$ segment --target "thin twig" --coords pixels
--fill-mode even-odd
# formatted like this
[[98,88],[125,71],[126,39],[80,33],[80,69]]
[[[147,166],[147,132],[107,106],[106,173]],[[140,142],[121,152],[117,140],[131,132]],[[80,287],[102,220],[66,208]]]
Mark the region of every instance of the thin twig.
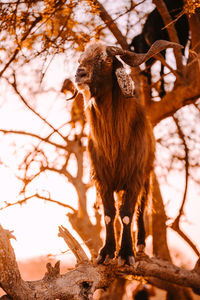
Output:
[[49,141],[49,137],[55,132],[50,133],[47,137],[44,137],[44,138],[36,134],[29,132],[18,130],[12,130],[0,129],[0,133],[1,132],[5,134],[13,134],[29,136],[37,139],[41,140],[41,142],[44,142],[56,147],[57,148],[59,148],[63,150],[67,150],[66,146],[61,145],[51,141],[50,139]]
[[21,200],[16,201],[18,202],[10,203],[6,202],[5,201],[6,205],[5,207],[1,207],[0,210],[3,210],[12,206],[19,205],[21,205],[25,203],[29,200],[33,198],[39,199],[43,199],[42,200],[57,204],[63,207],[70,209],[75,213],[78,212],[71,206],[56,200],[54,200],[48,197],[42,196],[38,193],[36,193],[32,195]]
[[134,10],[136,7],[143,3],[144,3],[145,0],[143,0],[139,3],[134,3],[134,4],[133,6],[131,2],[131,7],[127,9],[126,10],[125,12],[121,13],[116,17],[107,21],[105,25],[98,25],[98,27],[94,29],[96,30],[94,31],[98,31],[98,33],[105,29],[106,28],[112,25],[112,23],[117,21],[118,19]]
[[181,139],[184,147],[185,155],[184,159],[185,161],[185,187],[183,195],[182,203],[177,216],[173,223],[170,226],[173,230],[177,232],[188,244],[199,257],[200,254],[196,246],[180,228],[180,219],[183,214],[184,205],[185,205],[188,188],[189,172],[189,148],[188,148],[184,133],[181,127],[178,119],[174,114],[173,119],[176,125],[180,139]]
[[175,218],[175,220],[171,226],[170,226],[174,231],[178,233],[183,240],[186,241],[186,242],[187,243],[199,258],[200,254],[200,253],[196,246],[186,234],[180,229],[179,224],[176,220]]
[[14,72],[13,74],[14,81],[12,84],[8,79],[9,84],[13,87],[15,91],[22,101],[26,106],[27,107],[38,117],[46,124],[56,133],[65,141],[65,137],[55,128],[44,118],[29,105],[27,101],[22,95],[19,91],[17,85],[15,74]]
[[[17,46],[12,56],[9,61],[5,64],[4,68],[2,69],[0,73],[0,77],[1,77],[9,66],[15,59],[20,50],[21,50],[19,46]],[[38,23],[39,22],[42,20],[42,16],[40,16],[36,18],[33,22],[30,27],[21,39],[20,44],[21,47],[22,43],[28,36],[32,30]]]
[[187,193],[188,189],[189,169],[189,148],[188,148],[184,133],[183,132],[178,119],[174,114],[173,119],[176,125],[178,132],[178,134],[180,138],[182,141],[184,147],[185,155],[184,159],[185,161],[185,188],[184,192],[181,206],[179,210],[179,213],[175,221],[178,220],[178,223],[180,219],[182,214],[183,214],[183,210],[186,200]]

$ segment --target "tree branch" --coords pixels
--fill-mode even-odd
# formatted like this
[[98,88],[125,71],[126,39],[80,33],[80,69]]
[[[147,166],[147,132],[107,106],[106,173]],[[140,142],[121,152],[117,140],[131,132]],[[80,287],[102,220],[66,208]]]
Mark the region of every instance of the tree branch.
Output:
[[185,205],[188,187],[189,171],[189,150],[184,134],[180,125],[179,122],[178,118],[174,115],[173,118],[178,130],[179,137],[181,138],[184,147],[185,155],[184,159],[185,161],[185,189],[183,195],[182,203],[177,216],[173,222],[170,226],[173,230],[177,232],[189,245],[197,255],[198,257],[200,254],[196,246],[180,228],[180,219],[183,213],[184,205]]
[[13,73],[14,82],[12,83],[8,80],[9,83],[14,89],[17,94],[28,109],[31,111],[38,117],[53,130],[53,132],[57,133],[65,142],[65,137],[56,129],[44,118],[29,105],[28,102],[22,95],[18,89],[16,80],[15,73]]
[[86,254],[80,245],[67,229],[63,226],[60,226],[59,228],[59,232],[58,236],[63,238],[75,256],[78,264],[79,263],[88,262],[89,260]]
[[191,240],[180,228],[179,224],[176,219],[175,220],[171,226],[170,227],[179,234],[182,239],[189,245],[198,257],[199,257],[200,253],[196,246]]
[[107,26],[114,36],[123,49],[128,49],[129,46],[127,42],[125,37],[122,34],[118,27],[115,23],[112,18],[108,13],[104,7],[98,0],[94,0],[94,2],[99,10],[99,15],[103,21]]
[[[33,22],[30,27],[27,31],[23,36],[21,39],[20,43],[19,43],[21,47],[22,42],[26,39],[34,27],[42,20],[42,16],[38,16],[40,17],[36,17],[36,18]],[[5,64],[4,68],[2,69],[0,73],[0,77],[1,77],[9,66],[15,59],[17,55],[21,49],[20,49],[19,45],[18,45],[15,50],[9,61]]]
[[21,205],[25,203],[29,200],[33,198],[39,199],[50,202],[71,210],[75,213],[77,212],[73,207],[69,205],[56,200],[50,199],[52,198],[42,196],[38,193],[36,193],[32,195],[24,198],[24,199],[16,201],[17,202],[11,203],[6,202],[5,201],[6,205],[5,207],[1,207],[0,210],[3,210],[12,206],[19,205]]
[[190,104],[194,104],[196,100],[200,99],[200,88],[197,77],[195,81],[195,79],[191,78],[190,84],[180,85],[176,87],[170,92],[167,93],[161,100],[156,102],[152,101],[151,102],[147,107],[147,111],[153,126],[155,126],[162,120],[172,115],[178,110],[182,107],[183,107]]
[[34,133],[18,130],[12,130],[0,129],[0,133],[1,132],[5,134],[13,134],[29,136],[37,139],[41,140],[41,142],[44,142],[56,147],[57,148],[64,149],[62,150],[67,150],[66,146],[61,145],[51,141],[50,139],[49,141],[49,137],[54,133],[49,134],[47,137],[42,137]]
[[[153,3],[156,5],[157,9],[161,16],[163,20],[163,21],[167,28],[170,40],[173,42],[179,43],[179,41],[178,36],[171,17],[169,13],[166,5],[164,1],[162,0],[153,0]],[[179,49],[174,49],[174,53],[176,61],[177,67],[177,69],[181,72],[183,71],[182,56],[181,50]]]
[[[14,252],[10,243],[10,234],[0,226],[0,283],[5,292],[12,298],[16,300],[22,300],[27,299],[31,300],[66,299],[92,299],[92,296],[95,290],[108,287],[116,277],[121,278],[131,277],[137,280],[139,275],[147,279],[154,277],[179,285],[182,287],[190,287],[194,289],[199,289],[200,283],[200,276],[198,268],[190,271],[179,268],[169,262],[154,258],[142,260],[138,260],[133,266],[126,266],[120,267],[115,264],[106,265],[94,265],[88,261],[83,263],[82,259],[88,257],[81,252],[75,254],[75,252],[80,251],[81,246],[76,244],[73,237],[71,241],[71,234],[69,246],[73,248],[74,255],[76,255],[81,263],[73,270],[60,276],[59,269],[59,265],[58,261],[54,267],[47,263],[47,272],[43,279],[35,281],[26,281],[22,280],[16,260]],[[63,228],[60,232],[61,236],[66,238],[66,232]],[[69,240],[68,232],[67,234],[67,240]]]
[[186,140],[184,134],[180,125],[178,119],[174,114],[173,119],[176,125],[178,132],[178,134],[180,138],[182,141],[184,148],[185,155],[184,159],[185,163],[185,188],[184,192],[181,206],[179,210],[179,213],[176,219],[172,225],[172,229],[173,227],[173,225],[177,222],[179,223],[181,217],[183,213],[183,209],[186,201],[187,192],[188,188],[189,170],[189,148],[188,148]]

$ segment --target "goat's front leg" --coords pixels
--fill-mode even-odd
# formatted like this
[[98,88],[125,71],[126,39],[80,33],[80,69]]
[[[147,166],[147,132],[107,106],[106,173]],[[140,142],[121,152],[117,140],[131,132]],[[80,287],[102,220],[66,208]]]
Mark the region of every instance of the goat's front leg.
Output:
[[114,199],[113,194],[113,192],[107,192],[105,193],[101,193],[104,209],[104,217],[106,229],[106,235],[105,244],[101,250],[97,258],[97,263],[107,263],[112,259],[114,258],[116,249],[115,235],[114,230],[114,221],[116,212]]
[[120,265],[125,263],[129,265],[131,265],[135,263],[135,262],[132,239],[131,230],[132,220],[136,202],[137,202],[138,193],[136,193],[131,190],[126,190],[123,196],[122,203],[122,204],[120,208],[120,215],[123,227],[121,245],[118,255],[118,264]]

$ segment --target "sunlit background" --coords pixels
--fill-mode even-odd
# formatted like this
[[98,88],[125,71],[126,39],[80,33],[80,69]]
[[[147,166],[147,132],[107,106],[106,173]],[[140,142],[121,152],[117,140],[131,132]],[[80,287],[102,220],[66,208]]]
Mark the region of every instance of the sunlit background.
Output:
[[[71,266],[75,263],[75,258],[62,238],[58,237],[58,227],[62,225],[68,228],[87,251],[81,239],[71,226],[67,214],[79,209],[78,195],[74,186],[67,177],[57,172],[62,166],[65,154],[65,141],[56,133],[52,133],[52,126],[60,131],[69,140],[75,140],[76,136],[80,134],[81,128],[78,123],[73,127],[71,121],[71,115],[72,101],[66,101],[67,96],[71,96],[71,93],[62,93],[61,91],[64,80],[69,77],[73,80],[77,65],[77,60],[81,51],[74,51],[73,45],[68,42],[67,47],[56,55],[52,54],[46,59],[37,57],[25,64],[21,63],[20,58],[15,68],[8,69],[1,81],[0,106],[0,176],[1,180],[0,189],[0,223],[6,229],[13,230],[16,240],[12,239],[12,243],[18,262],[42,256],[47,256],[56,260],[60,259]],[[155,168],[158,177],[168,219],[166,223],[169,227],[178,214],[182,202],[185,185],[185,166],[183,161],[184,151],[177,134],[174,122],[171,117],[160,122],[154,129],[155,136],[158,141]],[[189,181],[184,213],[181,219],[181,228],[200,251],[200,220],[199,216],[200,206],[200,190],[199,186],[200,170],[195,165]],[[179,110],[177,117],[184,116],[184,129],[187,137],[194,137],[195,143],[191,140],[190,149],[197,161],[200,153],[200,122],[199,113],[192,106]],[[168,239],[174,262],[187,268],[192,268],[197,260],[197,256],[194,252],[172,229],[168,228]],[[145,1],[145,4],[140,6],[140,15],[136,14],[125,15],[117,20],[125,34],[127,29],[125,25],[132,17],[135,25],[134,29],[130,27],[126,37],[129,41],[140,32],[141,26],[138,22],[138,18],[152,10],[151,1]],[[87,211],[92,223],[94,223],[94,211],[93,207],[96,200],[95,188],[91,185],[86,192],[88,201]],[[75,177],[77,172],[77,163],[75,157],[71,154],[67,167],[68,173]],[[84,153],[84,170],[82,178],[84,183],[90,185],[88,159]],[[115,1],[115,8],[112,1],[108,1],[106,7],[111,10],[113,16],[117,16],[117,10],[121,8],[121,1]],[[111,44],[117,42],[106,29],[100,38]],[[76,18],[80,24],[85,22],[84,8],[78,8]],[[35,136],[45,137],[52,134],[52,145],[43,143]],[[147,252],[152,255],[151,238],[148,236]],[[171,74],[167,79],[168,83],[167,88],[170,90],[174,78]],[[172,66],[174,59],[171,51],[168,51],[168,60]],[[160,67],[159,63],[154,66],[154,74],[155,80]],[[92,36],[92,29],[84,26],[85,34]],[[86,146],[86,136],[88,129],[86,124],[83,139],[83,145]],[[14,72],[16,76],[17,86],[20,93],[18,95],[13,86],[15,82]],[[44,118],[51,126],[46,123],[32,111],[30,107]],[[62,146],[59,150],[55,150],[54,143]],[[20,180],[26,176],[31,181],[27,182]],[[29,49],[24,49],[24,54],[29,56]],[[2,50],[1,57],[2,62],[6,56]],[[44,75],[39,72],[42,62]],[[36,155],[34,154],[36,149],[42,152]],[[41,172],[47,166],[53,168]],[[94,24],[103,25],[95,19]],[[23,96],[27,101],[29,108],[23,100]],[[36,177],[37,172],[41,173]]]
[[[57,236],[58,232],[58,226],[62,225],[71,228],[66,215],[70,210],[66,209],[59,205],[33,197],[21,205],[12,206],[0,211],[0,217],[3,227],[13,231],[17,241],[11,241],[15,251],[17,259],[27,259],[37,256],[50,254],[59,258],[62,253],[62,259],[67,260],[72,256],[69,250],[63,255],[68,248],[62,239]],[[52,122],[57,129],[62,124],[70,120],[69,111],[72,103],[66,101],[66,95],[60,92],[63,81],[67,77],[72,76],[76,67],[76,59],[72,65],[64,55],[62,56],[54,60],[51,64],[45,78],[46,92],[31,95],[33,106],[37,107],[40,114]],[[1,199],[2,207],[5,207],[7,203],[13,203],[23,199],[23,195],[19,195],[22,187],[21,181],[17,177],[19,164],[27,150],[30,150],[32,146],[32,138],[28,136],[23,136],[13,134],[5,136],[1,135],[1,146],[0,151],[1,163],[0,167],[1,185]],[[1,104],[0,115],[0,128],[13,129],[44,135],[48,132],[48,129],[34,113],[27,109],[12,90],[6,84],[2,84],[2,88],[3,92],[0,97]],[[31,184],[28,190],[30,196],[38,191],[45,197],[51,196],[52,198],[69,205],[77,209],[77,196],[76,192],[72,186],[64,177],[53,173],[47,172],[42,176]],[[161,175],[160,180],[162,193],[166,206],[167,215],[171,218],[175,218],[178,212],[182,199],[184,183],[184,171],[174,171],[165,178],[162,173],[162,169],[157,165],[157,175]],[[195,183],[190,182],[182,225],[184,230],[198,246],[200,233],[200,221],[198,212],[200,208],[199,197],[199,187]],[[169,239],[171,247],[178,250],[181,239],[169,229]],[[162,127],[161,125],[155,128],[155,134],[158,139],[172,122],[169,118]],[[187,253],[188,261],[191,265],[196,261],[196,257],[188,246],[184,249]],[[167,159],[167,151],[162,153],[159,152],[158,160],[163,160]],[[76,172],[76,167],[72,159],[70,172]],[[91,192],[91,203],[95,198],[95,192],[93,188]],[[91,209],[89,213],[92,217],[93,212]]]

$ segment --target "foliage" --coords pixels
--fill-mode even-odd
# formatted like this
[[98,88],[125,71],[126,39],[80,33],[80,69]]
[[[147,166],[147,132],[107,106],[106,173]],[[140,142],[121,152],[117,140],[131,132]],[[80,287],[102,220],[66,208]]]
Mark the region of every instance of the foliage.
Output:
[[196,9],[200,8],[200,1],[198,0],[187,0],[185,6],[186,11],[190,14],[194,14]]

